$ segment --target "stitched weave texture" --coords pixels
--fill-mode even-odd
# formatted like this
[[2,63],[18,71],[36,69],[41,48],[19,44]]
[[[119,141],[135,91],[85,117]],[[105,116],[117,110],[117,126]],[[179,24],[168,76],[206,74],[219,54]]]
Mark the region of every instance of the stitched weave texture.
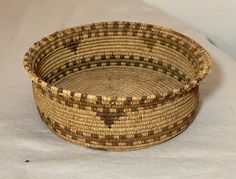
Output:
[[154,25],[134,22],[113,21],[96,23],[66,29],[52,34],[35,43],[24,56],[24,66],[32,81],[33,92],[38,111],[42,119],[55,134],[68,141],[96,149],[118,151],[141,149],[163,142],[177,135],[187,128],[191,123],[197,110],[199,96],[198,83],[209,74],[211,63],[210,56],[198,43],[183,35],[170,29]]

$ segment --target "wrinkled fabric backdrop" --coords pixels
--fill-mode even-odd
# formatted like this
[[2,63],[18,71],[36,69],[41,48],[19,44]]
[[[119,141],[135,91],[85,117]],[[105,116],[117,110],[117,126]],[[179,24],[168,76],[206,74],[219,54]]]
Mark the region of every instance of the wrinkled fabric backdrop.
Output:
[[[236,179],[236,173],[236,60],[232,58],[209,42],[205,36],[189,25],[176,19],[153,7],[146,4],[140,0],[132,1],[111,1],[107,0],[93,1],[51,1],[37,1],[25,0],[17,1],[9,0],[0,2],[0,134],[0,178],[81,178],[96,178],[100,179],[113,178],[133,178],[158,178],[162,179],[177,178],[213,178]],[[32,94],[31,83],[23,68],[23,55],[33,43],[43,37],[63,28],[100,21],[107,21],[109,20],[125,20],[152,23],[172,28],[196,40],[209,51],[213,59],[213,66],[211,75],[200,84],[200,106],[197,116],[191,126],[179,136],[159,145],[143,150],[128,152],[109,152],[90,149],[64,141],[52,133],[41,120],[36,109]]]

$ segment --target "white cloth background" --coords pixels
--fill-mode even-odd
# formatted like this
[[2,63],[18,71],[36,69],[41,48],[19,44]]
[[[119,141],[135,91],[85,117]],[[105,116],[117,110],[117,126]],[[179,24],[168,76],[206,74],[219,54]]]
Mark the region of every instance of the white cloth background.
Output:
[[[111,1],[107,0],[93,1],[60,1],[56,0],[52,1],[38,1],[24,0],[19,1],[7,0],[0,2],[0,133],[0,178],[82,178],[96,178],[100,179],[109,178],[159,178],[163,179],[176,178],[216,178],[236,179],[236,72],[236,61],[226,54],[208,42],[202,34],[188,25],[139,0],[133,1]],[[41,120],[36,110],[32,95],[31,83],[23,68],[23,56],[32,43],[53,32],[60,29],[86,23],[108,20],[126,20],[152,23],[170,27],[191,37],[205,47],[210,53],[213,59],[212,73],[201,85],[200,91],[201,97],[201,105],[197,116],[191,126],[184,132],[175,138],[159,145],[147,149],[130,152],[108,152],[89,149],[69,143],[52,134]]]

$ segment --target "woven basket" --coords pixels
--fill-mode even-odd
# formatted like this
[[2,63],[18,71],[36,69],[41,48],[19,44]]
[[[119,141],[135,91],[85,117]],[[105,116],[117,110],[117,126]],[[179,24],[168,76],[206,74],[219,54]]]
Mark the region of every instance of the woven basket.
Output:
[[200,81],[208,74],[211,63],[210,56],[200,45],[189,38],[172,30],[153,25],[140,23],[115,21],[89,24],[56,32],[35,43],[24,56],[24,66],[32,81],[34,98],[39,112],[43,120],[53,132],[62,138],[71,142],[98,149],[117,151],[140,149],[165,141],[177,135],[189,126],[192,121],[198,105],[199,93],[198,86]]

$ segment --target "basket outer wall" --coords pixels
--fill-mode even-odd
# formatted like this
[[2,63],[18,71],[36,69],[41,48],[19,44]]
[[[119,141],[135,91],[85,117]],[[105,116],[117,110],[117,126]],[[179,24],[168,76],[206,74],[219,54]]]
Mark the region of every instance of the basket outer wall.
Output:
[[133,150],[144,148],[163,142],[177,135],[187,128],[191,124],[197,109],[199,98],[198,86],[188,92],[167,101],[165,101],[156,105],[152,105],[142,110],[141,108],[129,112],[128,108],[125,115],[113,123],[111,128],[107,127],[101,119],[97,117],[96,112],[93,111],[89,103],[83,105],[75,103],[69,106],[67,99],[55,97],[50,95],[34,83],[33,84],[33,88],[34,98],[39,112],[42,119],[51,130],[60,137],[71,142],[81,144],[88,147],[104,150],[118,151]]

